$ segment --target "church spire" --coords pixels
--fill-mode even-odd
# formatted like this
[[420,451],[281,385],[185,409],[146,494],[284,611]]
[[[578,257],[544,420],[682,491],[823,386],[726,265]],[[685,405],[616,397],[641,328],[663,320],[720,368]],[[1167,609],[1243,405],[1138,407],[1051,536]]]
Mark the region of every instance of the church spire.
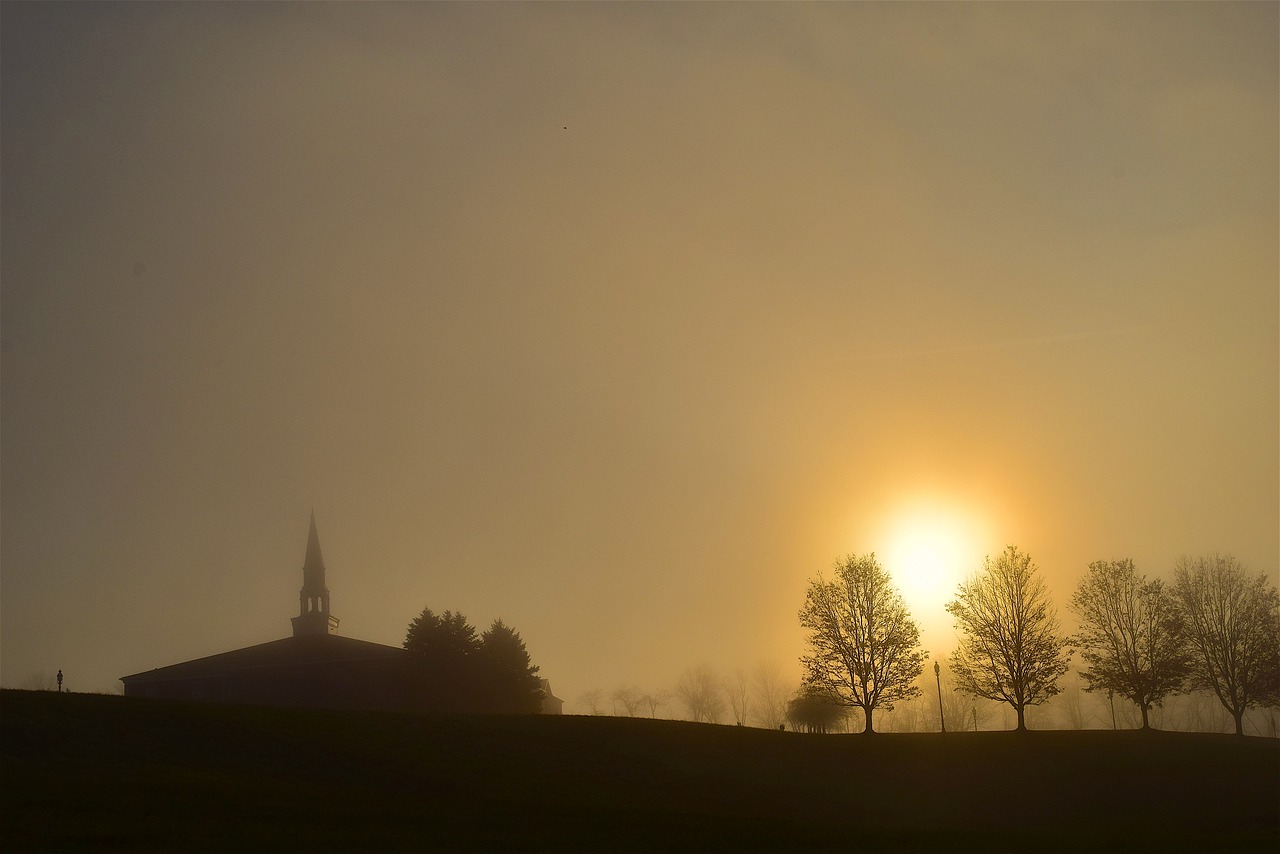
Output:
[[339,622],[330,612],[329,591],[325,582],[325,568],[320,547],[314,512],[312,509],[303,569],[303,585],[300,591],[300,613],[292,621],[295,636],[303,635],[330,634],[335,632]]
[[314,510],[311,510],[310,526],[303,567],[304,581],[303,589],[325,589],[325,568],[321,552],[315,518]]

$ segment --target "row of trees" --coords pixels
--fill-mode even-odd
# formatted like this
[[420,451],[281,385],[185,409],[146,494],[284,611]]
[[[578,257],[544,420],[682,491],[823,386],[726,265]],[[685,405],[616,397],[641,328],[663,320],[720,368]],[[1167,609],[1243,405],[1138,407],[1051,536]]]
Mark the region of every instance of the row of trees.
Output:
[[[1131,560],[1093,562],[1070,602],[1082,626],[1074,637],[1062,633],[1046,587],[1029,555],[1011,545],[962,585],[946,607],[962,637],[949,662],[956,689],[970,696],[1008,704],[1017,714],[1017,729],[1026,729],[1026,709],[1053,698],[1077,648],[1085,663],[1086,691],[1101,691],[1130,700],[1141,710],[1143,728],[1149,727],[1149,710],[1177,692],[1210,691],[1233,717],[1237,734],[1243,734],[1243,716],[1249,707],[1280,705],[1280,595],[1263,574],[1252,578],[1232,556],[1213,555],[1179,560],[1172,587],[1139,574]],[[873,713],[921,695],[918,681],[926,655],[919,647],[919,633],[890,577],[871,554],[837,562],[834,579],[811,580],[798,618],[808,632],[808,652],[801,658],[806,695],[860,711],[865,715],[865,732],[873,732]]]
[[577,699],[580,709],[591,715],[642,716],[657,717],[659,709],[679,707],[689,720],[712,723],[724,722],[728,715],[737,724],[776,728],[787,720],[788,704],[792,691],[777,662],[762,662],[750,672],[740,669],[724,677],[712,666],[705,664],[690,668],[681,674],[673,690],[660,689],[647,692],[637,687],[621,686],[609,694],[599,688],[585,692]]
[[530,713],[540,711],[543,696],[540,680],[520,634],[497,618],[486,631],[479,635],[463,614],[446,611],[439,615],[427,608],[410,623],[403,646],[411,653],[416,704],[421,708],[444,712]]

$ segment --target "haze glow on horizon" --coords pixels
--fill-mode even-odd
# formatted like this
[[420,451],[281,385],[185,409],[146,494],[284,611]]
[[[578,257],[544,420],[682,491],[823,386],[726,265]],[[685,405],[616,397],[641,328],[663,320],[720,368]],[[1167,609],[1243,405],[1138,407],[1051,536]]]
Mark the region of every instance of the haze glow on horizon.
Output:
[[874,552],[899,583],[932,655],[946,656],[956,641],[944,607],[957,582],[1009,543],[1031,553],[1060,611],[1091,560],[1131,557],[1145,574],[1167,577],[1179,555],[1222,551],[1280,582],[1280,10],[1276,4],[6,4],[0,5],[0,681],[8,688],[63,669],[73,690],[116,691],[119,676],[285,636],[296,609],[309,512],[314,508],[341,634],[397,646],[421,609],[463,611],[481,630],[498,616],[522,633],[535,662],[569,706],[587,689],[670,688],[684,669],[707,662],[727,672],[771,659],[796,670],[805,584],[846,554]]

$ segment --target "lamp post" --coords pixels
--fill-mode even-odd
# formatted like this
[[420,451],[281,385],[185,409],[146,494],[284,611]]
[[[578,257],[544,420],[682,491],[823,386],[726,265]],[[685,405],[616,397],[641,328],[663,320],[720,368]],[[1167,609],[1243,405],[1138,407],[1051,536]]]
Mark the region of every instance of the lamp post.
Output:
[[940,724],[942,733],[946,732],[940,681],[940,664],[935,660],[934,668],[938,689]]

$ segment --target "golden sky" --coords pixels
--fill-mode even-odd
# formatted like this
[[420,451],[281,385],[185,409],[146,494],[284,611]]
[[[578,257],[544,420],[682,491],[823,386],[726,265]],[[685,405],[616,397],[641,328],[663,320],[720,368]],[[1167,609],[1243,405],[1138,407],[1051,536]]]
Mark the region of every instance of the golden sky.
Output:
[[5,4],[0,8],[2,365],[0,679],[9,686],[62,668],[75,690],[112,690],[121,675],[287,635],[296,605],[309,512],[314,507],[342,634],[397,645],[421,608],[461,610],[482,628],[498,616],[519,630],[560,697],[627,684],[660,689],[703,661],[727,670],[770,658],[794,668],[805,583],[843,554],[874,551],[902,581],[931,653],[952,649],[946,586],[1010,542],[1032,554],[1062,609],[1090,560],[1132,557],[1146,574],[1167,575],[1178,555],[1223,550],[1276,579],[1280,562],[1280,100],[1277,4]]

